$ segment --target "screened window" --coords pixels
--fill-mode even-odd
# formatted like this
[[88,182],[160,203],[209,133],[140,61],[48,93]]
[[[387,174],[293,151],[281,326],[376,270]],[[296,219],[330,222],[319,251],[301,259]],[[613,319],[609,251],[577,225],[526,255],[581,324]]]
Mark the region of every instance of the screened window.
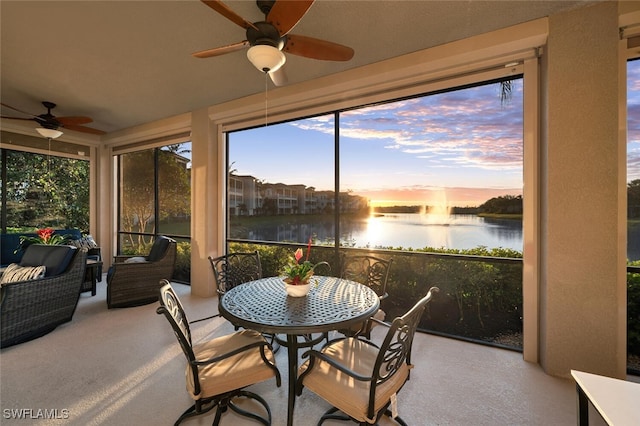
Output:
[[191,142],[187,142],[123,154],[119,155],[119,254],[148,254],[154,239],[157,235],[164,235],[176,239],[178,243],[178,256],[173,280],[184,282],[190,282],[190,254],[191,192],[190,188],[191,170]]
[[636,261],[640,260],[640,60],[635,60],[627,62],[627,74],[628,78],[627,83],[628,90],[627,95],[627,114],[628,118],[627,135],[627,171],[628,193],[628,217],[629,221],[628,230],[628,239],[627,256],[630,261]]
[[634,374],[640,374],[640,274],[636,271],[640,264],[640,60],[636,59],[627,63],[627,198],[628,213],[627,226],[627,254],[628,264],[633,272],[627,274],[627,369]]
[[89,161],[57,156],[53,153],[42,154],[2,149],[2,185],[3,189],[2,204],[3,215],[2,232],[14,233],[48,227],[59,229],[76,228],[84,232],[89,232]]
[[316,244],[355,247],[421,249],[427,247],[458,249],[470,249],[480,246],[522,250],[523,79],[497,81],[373,105],[284,123],[228,133],[228,239],[234,239],[305,243],[311,236]]
[[335,168],[335,123],[333,115],[318,117],[236,132],[229,134],[228,213],[228,231],[231,238],[274,241],[306,242],[312,234],[320,241],[333,240],[335,230],[331,214],[334,208]]

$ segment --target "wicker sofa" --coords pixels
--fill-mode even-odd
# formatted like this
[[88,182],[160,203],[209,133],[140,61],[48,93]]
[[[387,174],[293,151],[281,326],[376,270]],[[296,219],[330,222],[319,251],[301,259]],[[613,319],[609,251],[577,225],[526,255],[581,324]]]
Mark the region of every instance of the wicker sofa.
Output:
[[72,320],[78,301],[82,284],[84,280],[87,250],[65,245],[47,245],[33,244],[26,249],[19,265],[23,267],[46,266],[46,272],[43,278],[3,283],[0,288],[0,332],[1,340],[0,347],[6,347],[34,339],[50,332],[60,325]]
[[174,271],[177,253],[177,244],[175,240],[164,236],[157,236],[147,256],[116,256],[107,274],[107,304],[108,308],[139,306],[157,301],[161,285],[160,280],[165,279],[170,281]]
[[[37,233],[11,233],[7,234],[0,234],[0,266],[4,267],[12,263],[19,263],[21,260],[24,253],[24,250],[19,249],[20,245],[20,237],[24,236],[31,237],[36,237]],[[54,229],[54,235],[61,235],[70,239],[71,240],[76,240],[82,238],[82,232],[78,229]]]

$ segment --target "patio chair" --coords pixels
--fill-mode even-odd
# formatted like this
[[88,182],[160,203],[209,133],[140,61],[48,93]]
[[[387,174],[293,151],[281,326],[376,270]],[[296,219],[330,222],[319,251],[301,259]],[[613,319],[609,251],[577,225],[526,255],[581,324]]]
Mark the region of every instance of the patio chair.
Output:
[[[384,259],[369,255],[348,255],[344,257],[341,277],[361,283],[373,289],[379,297],[381,301],[389,296],[386,290],[389,275],[389,271],[394,258]],[[347,336],[360,335],[364,336],[369,339],[372,328],[378,323],[375,321],[368,320],[349,329],[339,331]],[[382,321],[387,314],[380,308],[372,318]]]
[[[281,376],[275,364],[275,358],[268,343],[258,332],[251,330],[243,330],[198,344],[193,344],[189,324],[181,302],[168,281],[163,279],[160,284],[158,314],[164,315],[169,322],[187,359],[186,378],[187,391],[195,403],[184,412],[174,424],[178,425],[186,418],[203,414],[216,407],[216,412],[213,425],[218,425],[222,415],[229,408],[239,414],[253,419],[265,425],[271,425],[271,414],[269,406],[262,397],[243,388],[275,377],[277,386],[281,386]],[[236,398],[247,398],[255,400],[263,406],[266,412],[266,417],[244,410],[235,404]]]
[[158,300],[158,293],[159,283],[161,279],[171,280],[174,271],[177,252],[177,245],[175,240],[164,236],[157,236],[147,256],[116,256],[107,276],[107,302],[108,308],[137,306],[152,303]]
[[[216,285],[216,290],[218,294],[218,305],[223,296],[227,291],[240,284],[262,278],[262,270],[261,263],[258,251],[242,253],[244,252],[231,253],[213,258],[210,255],[208,258],[210,262]],[[221,316],[219,313],[211,316],[193,321],[197,322]]]
[[217,287],[217,291],[220,297],[227,291],[240,284],[262,278],[262,268],[259,253],[257,250],[253,252],[241,252],[231,253],[214,258],[209,257]]
[[[263,278],[261,262],[258,250],[251,252],[239,252],[231,253],[213,258],[209,256],[209,260],[212,268],[217,288],[218,298],[218,305],[226,292],[234,287],[243,283]],[[264,333],[264,335],[272,346],[276,353],[280,347],[273,334]],[[211,316],[193,321],[197,322],[221,316],[219,313]],[[240,327],[235,326],[237,330]]]
[[300,366],[297,384],[297,394],[300,395],[305,387],[319,396],[333,406],[321,417],[318,426],[328,419],[353,421],[361,425],[376,424],[383,415],[391,416],[398,424],[407,425],[397,414],[396,407],[391,403],[410,376],[412,343],[416,329],[427,304],[439,289],[433,286],[427,294],[402,316],[395,318],[391,324],[379,323],[390,328],[380,347],[359,337],[349,337],[335,341],[324,347],[321,351],[311,350],[303,354],[303,358],[310,358]]

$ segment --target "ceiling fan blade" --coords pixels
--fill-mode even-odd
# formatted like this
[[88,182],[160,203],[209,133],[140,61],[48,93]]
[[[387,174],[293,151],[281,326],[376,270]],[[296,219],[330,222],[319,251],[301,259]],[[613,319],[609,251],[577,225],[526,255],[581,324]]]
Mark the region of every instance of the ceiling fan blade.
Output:
[[0,116],[0,118],[5,119],[19,120],[34,121],[38,121],[34,118],[28,118],[16,117],[4,116]]
[[[33,117],[37,117],[36,115],[23,111],[11,106],[4,103],[0,103],[1,106],[5,107],[20,113]],[[5,118],[14,118],[12,117],[2,117]]]
[[289,33],[307,12],[314,2],[316,0],[277,0],[267,16],[266,21],[276,27],[280,35],[283,36]]
[[212,9],[231,21],[245,29],[251,27],[257,30],[257,29],[253,23],[247,21],[243,18],[237,14],[230,8],[222,2],[217,0],[200,0]]
[[245,40],[244,41],[225,46],[220,47],[206,50],[193,53],[192,56],[199,58],[206,58],[218,56],[236,51],[250,45],[249,41]]
[[106,134],[106,132],[96,129],[89,127],[79,125],[69,124],[67,125],[62,125],[63,128],[80,132],[85,133],[101,135]]
[[282,86],[287,84],[288,82],[288,78],[285,71],[284,67],[279,67],[276,71],[268,73],[271,79],[276,86]]
[[288,35],[283,51],[296,55],[314,59],[336,61],[348,61],[353,57],[354,51],[352,48],[324,40],[317,39],[305,36],[295,35]]
[[55,119],[60,123],[63,125],[79,125],[91,123],[93,121],[91,118],[82,116],[68,116],[64,117],[56,117]]

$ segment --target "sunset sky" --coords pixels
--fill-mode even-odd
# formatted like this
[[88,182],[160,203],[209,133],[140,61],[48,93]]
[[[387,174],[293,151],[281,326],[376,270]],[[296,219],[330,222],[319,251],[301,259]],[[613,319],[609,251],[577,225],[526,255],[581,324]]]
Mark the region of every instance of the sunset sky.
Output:
[[[512,100],[504,106],[499,102],[499,84],[494,84],[356,110],[341,114],[340,135],[341,189],[370,198],[372,205],[423,204],[427,205],[474,206],[496,196],[522,194],[522,85],[520,79],[514,87]],[[320,190],[333,190],[334,136],[334,116],[325,116],[233,133],[231,137],[230,160],[238,174],[249,174],[270,183],[306,184]],[[640,60],[628,62],[628,108],[627,181],[640,179]]]
[[[500,100],[500,87],[498,83],[360,109],[340,114],[340,138],[341,190],[368,197],[373,205],[422,205],[475,206],[495,196],[522,194],[522,81],[516,80],[512,99],[503,105]],[[334,119],[331,115],[232,133],[230,137],[230,162],[238,175],[250,175],[269,183],[303,184],[321,190],[334,190]]]
[[[498,83],[360,109],[341,114],[340,133],[341,190],[368,197],[373,205],[416,205],[476,206],[493,197],[522,194],[522,85],[519,79],[514,86],[512,100],[505,105],[500,104]],[[321,190],[334,190],[334,117],[330,115],[231,133],[230,161],[237,174],[250,175],[269,183],[303,184]],[[628,62],[628,111],[627,182],[640,178],[640,60]]]

